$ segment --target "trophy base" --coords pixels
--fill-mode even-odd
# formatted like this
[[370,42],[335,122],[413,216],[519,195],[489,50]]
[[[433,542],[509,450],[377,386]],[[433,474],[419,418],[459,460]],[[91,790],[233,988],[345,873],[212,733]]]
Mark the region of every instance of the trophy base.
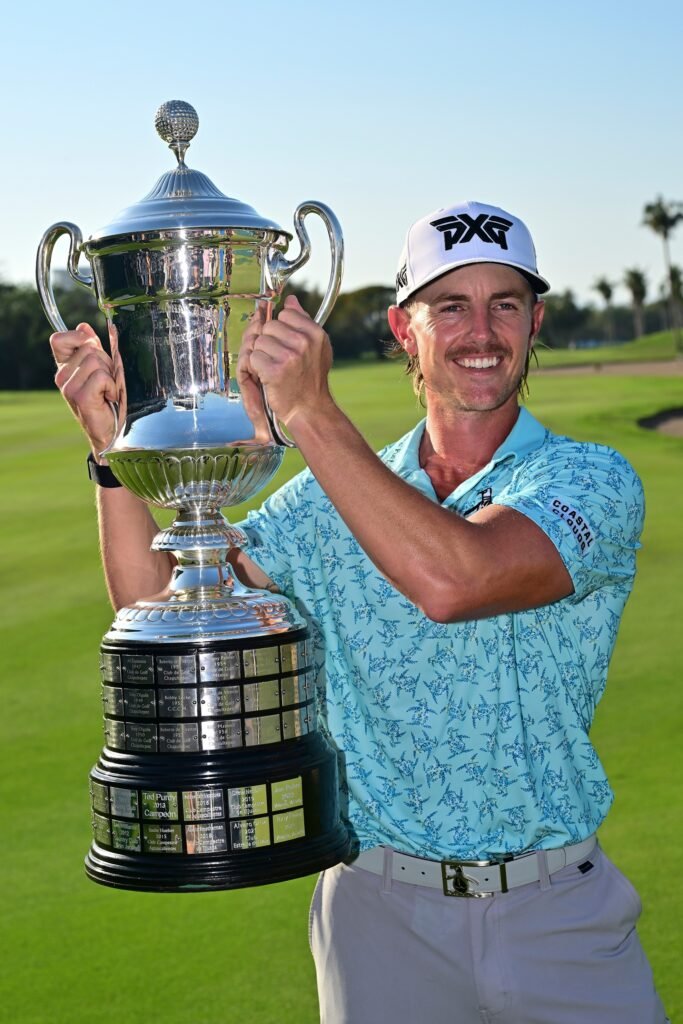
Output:
[[315,693],[310,644],[305,628],[266,637],[244,637],[198,645],[117,643],[107,638],[101,649],[106,746],[90,776],[93,844],[85,860],[89,878],[107,886],[145,891],[196,891],[261,885],[314,873],[345,859],[350,855],[350,839],[340,819],[337,754],[316,726]]
[[144,861],[129,855],[119,854],[93,843],[85,859],[86,873],[91,880],[108,887],[147,892],[171,892],[180,893],[227,890],[282,882],[312,874],[333,866],[349,856],[349,843],[346,831],[340,824],[331,834],[312,841],[307,839],[291,842],[286,850],[252,850],[247,860],[238,855],[231,857],[206,857],[199,863],[178,865],[161,856],[146,856]]
[[327,868],[350,856],[349,836],[339,819],[336,755],[319,733],[288,742],[286,751],[278,747],[186,758],[180,767],[175,757],[140,758],[106,749],[91,773],[94,841],[84,863],[90,879],[112,887],[151,891],[196,891],[260,885],[299,877]]

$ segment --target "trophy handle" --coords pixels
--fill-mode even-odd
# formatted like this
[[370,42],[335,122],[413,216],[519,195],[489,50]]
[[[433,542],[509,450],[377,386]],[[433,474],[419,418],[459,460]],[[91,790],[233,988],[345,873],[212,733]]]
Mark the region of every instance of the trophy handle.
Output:
[[[67,267],[69,275],[77,283],[92,290],[93,276],[82,274],[78,268],[83,242],[82,234],[78,226],[70,222],[57,222],[46,230],[39,245],[36,262],[36,278],[37,288],[43,309],[50,324],[56,332],[66,332],[68,328],[60,314],[51,284],[50,272],[53,248],[56,242],[63,234],[68,234],[70,240]],[[114,419],[114,431],[111,442],[100,455],[106,455],[111,449],[119,433],[119,419],[117,403],[108,400]]]
[[48,320],[55,331],[64,332],[68,330],[59,312],[50,281],[50,269],[53,249],[56,242],[64,233],[69,235],[70,243],[67,267],[69,274],[75,282],[92,289],[92,275],[82,275],[78,269],[78,265],[83,243],[81,231],[77,226],[69,222],[58,222],[47,229],[42,238],[37,252],[36,269],[36,281],[40,299]]
[[[326,226],[331,250],[331,269],[327,287],[323,300],[313,320],[321,326],[325,323],[338,296],[343,273],[344,245],[342,230],[337,217],[327,205],[316,201],[307,201],[298,206],[294,215],[294,226],[300,245],[300,252],[294,261],[287,261],[279,251],[273,256],[269,269],[274,284],[280,291],[292,275],[309,261],[311,250],[311,243],[304,221],[307,215],[311,213],[317,214]],[[296,447],[295,443],[285,434],[273,415],[263,390],[264,407],[271,432],[276,443],[289,447]]]
[[336,216],[327,205],[314,201],[308,201],[299,205],[294,214],[294,226],[301,248],[299,256],[289,264],[284,260],[285,269],[282,273],[283,283],[309,260],[311,247],[309,236],[304,223],[305,217],[310,213],[316,213],[322,220],[326,227],[330,244],[332,262],[330,276],[324,298],[314,318],[315,322],[321,325],[325,323],[338,296],[343,273],[344,245],[341,227]]

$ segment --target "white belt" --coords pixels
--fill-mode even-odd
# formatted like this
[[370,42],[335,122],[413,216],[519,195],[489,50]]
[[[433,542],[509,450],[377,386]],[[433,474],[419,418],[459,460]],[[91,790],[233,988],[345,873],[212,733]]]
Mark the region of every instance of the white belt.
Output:
[[534,851],[518,855],[503,855],[491,860],[475,861],[455,860],[437,861],[404,854],[387,847],[376,847],[361,853],[350,865],[381,875],[387,875],[396,881],[440,889],[448,896],[465,897],[486,897],[541,880],[544,874],[552,875],[566,866],[586,860],[596,847],[597,841],[594,835],[579,843],[544,851]]

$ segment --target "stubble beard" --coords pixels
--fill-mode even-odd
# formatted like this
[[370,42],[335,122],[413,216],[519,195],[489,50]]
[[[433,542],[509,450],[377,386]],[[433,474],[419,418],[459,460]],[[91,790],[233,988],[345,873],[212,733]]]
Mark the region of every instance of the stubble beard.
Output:
[[465,396],[455,393],[450,389],[432,387],[428,381],[424,380],[424,390],[427,403],[434,410],[440,406],[445,411],[464,413],[479,413],[494,412],[509,403],[511,399],[519,394],[521,384],[525,371],[521,371],[517,379],[509,382],[497,395],[479,399],[474,398],[469,402]]

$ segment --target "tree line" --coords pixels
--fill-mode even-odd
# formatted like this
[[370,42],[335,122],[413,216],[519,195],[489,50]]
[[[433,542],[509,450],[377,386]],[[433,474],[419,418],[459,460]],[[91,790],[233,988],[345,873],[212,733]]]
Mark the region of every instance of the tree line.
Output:
[[[644,271],[637,267],[626,268],[619,282],[600,277],[592,287],[601,304],[581,303],[571,290],[547,296],[542,340],[548,347],[559,348],[589,342],[623,341],[668,328],[678,331],[683,325],[683,271],[671,262],[670,239],[675,229],[683,220],[683,203],[669,202],[660,197],[644,207],[643,222],[663,240],[665,278],[659,287],[648,281]],[[34,286],[0,283],[0,390],[46,389],[53,386],[54,365],[47,340],[50,330]],[[386,309],[396,299],[393,286],[373,285],[341,293],[326,325],[337,360],[384,358],[388,353],[390,336],[386,321]],[[106,337],[105,320],[89,290],[68,284],[54,290],[63,319],[71,326],[84,321],[93,324],[102,338]],[[313,316],[323,297],[316,289],[291,288]],[[622,301],[613,301],[620,286]]]

